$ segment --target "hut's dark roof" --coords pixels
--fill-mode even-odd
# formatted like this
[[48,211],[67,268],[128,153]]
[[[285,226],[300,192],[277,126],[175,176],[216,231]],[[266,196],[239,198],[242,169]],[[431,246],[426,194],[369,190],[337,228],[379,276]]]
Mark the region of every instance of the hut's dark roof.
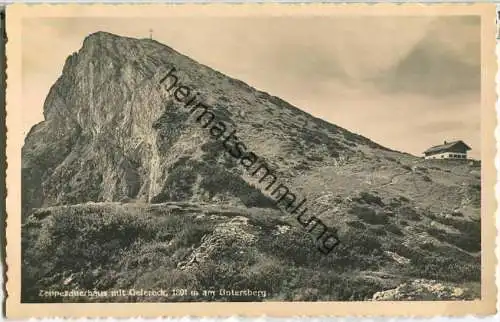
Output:
[[464,146],[466,150],[470,150],[472,149],[461,140],[456,140],[458,141],[446,142],[445,144],[434,146],[424,151],[424,154],[429,154],[433,153],[444,152],[450,149],[458,144],[460,144]]

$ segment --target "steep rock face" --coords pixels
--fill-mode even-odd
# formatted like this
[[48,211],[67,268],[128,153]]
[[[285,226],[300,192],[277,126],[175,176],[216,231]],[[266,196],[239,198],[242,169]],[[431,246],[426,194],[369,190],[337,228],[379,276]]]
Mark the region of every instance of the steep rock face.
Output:
[[[131,39],[98,32],[86,38],[80,51],[68,57],[61,76],[51,89],[44,106],[45,121],[35,126],[27,137],[23,150],[24,208],[26,212],[35,207],[91,201],[112,201],[127,198],[149,201],[174,198],[166,191],[179,184],[187,191],[181,198],[198,198],[201,194],[192,190],[199,178],[187,172],[203,168],[209,173],[226,172],[226,168],[219,168],[222,148],[213,146],[207,134],[174,104],[172,96],[158,81],[174,66],[180,81],[199,92],[205,103],[213,107],[218,117],[238,130],[238,135],[262,157],[276,166],[290,167],[283,159],[297,166],[304,155],[304,149],[313,158],[318,155],[337,156],[344,152],[353,152],[357,142],[376,148],[382,148],[374,143],[335,126],[314,118],[277,98],[256,90],[241,82],[225,76],[186,57],[155,41]],[[171,175],[177,172],[183,172],[178,178]]]

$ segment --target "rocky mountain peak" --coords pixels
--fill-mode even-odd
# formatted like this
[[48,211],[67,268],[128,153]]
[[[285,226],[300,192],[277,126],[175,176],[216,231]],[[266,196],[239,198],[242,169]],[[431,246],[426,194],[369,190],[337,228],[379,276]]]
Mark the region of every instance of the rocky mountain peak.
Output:
[[[150,39],[136,39],[118,36],[104,32],[97,32],[86,38],[81,49],[68,58],[61,76],[51,89],[44,106],[45,121],[37,125],[26,140],[24,167],[40,174],[29,178],[36,181],[32,186],[43,193],[43,205],[80,201],[118,200],[124,198],[151,200],[159,198],[175,168],[183,158],[196,159],[195,155],[219,155],[221,151],[204,151],[203,146],[211,144],[201,130],[185,122],[189,114],[180,112],[169,92],[158,81],[173,67],[179,82],[196,90],[207,105],[211,106],[219,119],[237,128],[240,137],[272,164],[288,167],[276,157],[288,154],[293,159],[305,153],[325,153],[338,156],[340,150],[354,152],[352,140],[378,146],[366,139],[315,118],[280,99],[254,89],[240,81],[234,80]],[[40,166],[39,148],[44,149],[37,143],[43,137],[49,139],[58,156],[49,162],[50,166]],[[202,162],[202,168],[213,162],[219,167],[221,163],[211,160]],[[197,193],[193,191],[189,195],[195,198]],[[86,183],[95,188],[85,189]],[[301,160],[294,159],[295,166]],[[54,185],[53,179],[61,183]],[[297,147],[298,138],[302,143]]]

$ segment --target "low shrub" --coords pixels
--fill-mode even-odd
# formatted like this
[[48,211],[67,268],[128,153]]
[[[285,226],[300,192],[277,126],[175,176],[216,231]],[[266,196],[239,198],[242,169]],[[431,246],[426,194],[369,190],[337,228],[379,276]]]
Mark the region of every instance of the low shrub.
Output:
[[331,294],[331,300],[340,301],[362,301],[371,300],[373,294],[383,289],[383,285],[378,280],[372,279],[366,279],[359,277],[355,277],[344,274],[334,279],[324,278],[319,280],[320,285],[318,287],[320,293],[327,294]]
[[299,164],[298,164],[293,168],[296,170],[300,171],[307,170],[305,171],[310,170],[312,169],[312,166],[308,164],[310,163],[304,162]]
[[339,236],[341,243],[332,252],[332,256],[321,256],[320,263],[322,267],[328,267],[338,272],[345,272],[348,270],[364,270],[375,269],[379,267],[384,258],[384,255],[382,249],[382,245],[378,237],[368,230],[362,233],[353,230]]
[[204,235],[212,233],[213,228],[202,223],[194,222],[189,225],[185,225],[182,229],[176,236],[175,248],[189,247],[194,244],[199,244],[201,239]]
[[465,263],[476,263],[477,259],[477,256],[470,255],[470,254],[458,248],[446,245],[435,245],[434,244],[432,256],[433,255],[444,257],[452,258],[458,262]]
[[315,265],[324,255],[317,250],[315,240],[308,232],[291,230],[285,235],[277,235],[265,234],[261,240],[261,249],[270,256],[275,256],[277,259],[285,261],[293,265],[302,266],[306,266]]
[[423,256],[417,259],[412,259],[409,267],[407,271],[408,274],[417,278],[422,278],[459,283],[474,281],[479,281],[481,273],[480,264],[480,259],[475,259],[471,262],[463,262],[452,257],[444,257],[440,255],[436,255],[432,254]]
[[436,238],[440,238],[460,248],[468,251],[475,252],[480,251],[481,247],[481,225],[480,220],[459,220],[452,218],[444,217],[440,216],[435,218],[435,220],[441,223],[452,227],[460,231],[460,234],[444,234],[440,232],[432,231],[436,236]]
[[437,248],[437,246],[431,242],[425,242],[423,243],[419,246],[419,247],[424,250],[429,251],[435,251]]
[[391,198],[389,203],[389,207],[393,209],[393,208],[397,208],[403,205],[403,203],[408,203],[410,200],[407,198],[403,196],[400,196],[396,198]]
[[419,215],[415,209],[409,206],[406,206],[399,208],[398,213],[400,217],[410,220],[414,221],[418,221],[421,220],[421,216]]
[[432,212],[428,212],[424,215],[427,217],[432,220],[436,220],[437,216],[433,213]]
[[400,243],[394,242],[388,245],[386,250],[396,253],[401,256],[405,257],[411,260],[417,260],[423,256],[424,254],[423,252],[415,248],[410,248]]
[[343,241],[345,245],[351,248],[352,252],[359,254],[371,254],[379,252],[382,248],[382,245],[376,237],[369,234],[359,234],[351,236],[347,240]]
[[403,196],[399,196],[399,200],[402,202],[405,202],[406,203],[410,201],[409,199]]
[[471,220],[473,221],[465,220],[459,220],[452,218],[441,216],[435,216],[434,220],[442,224],[453,227],[458,230],[465,234],[471,235],[475,235],[480,234],[481,228],[480,220]]
[[481,250],[481,244],[480,233],[475,235],[469,235],[464,233],[458,234],[453,233],[449,233],[440,229],[435,228],[431,227],[427,229],[427,233],[442,242],[445,242],[458,247],[466,251],[473,252],[477,252]]
[[369,230],[373,235],[378,236],[385,236],[387,235],[387,231],[384,228],[380,227],[370,227]]
[[348,146],[352,147],[356,147],[357,145],[356,143],[349,141],[343,140],[342,143]]
[[[47,276],[57,276],[55,272],[80,272],[103,265],[118,258],[121,250],[127,249],[137,240],[149,241],[155,237],[154,228],[150,225],[147,216],[138,216],[135,212],[116,205],[111,204],[106,206],[96,207],[62,207],[54,211],[50,219],[52,224],[45,223],[39,229],[36,236],[23,230],[23,242],[22,255],[24,264],[27,268],[23,274],[23,295],[26,300],[37,300],[37,293],[33,293],[34,287],[45,288],[55,283],[55,281],[47,278]],[[85,287],[90,288],[94,286],[87,281],[83,281]]]
[[471,200],[471,204],[476,207],[480,207],[481,205],[481,184],[480,183],[476,184],[468,185],[467,192],[468,195]]
[[408,222],[405,220],[399,220],[399,224],[402,226],[408,226]]
[[216,165],[210,165],[209,167],[205,167],[203,171],[208,171],[202,177],[200,184],[200,187],[209,193],[209,197],[211,198],[217,194],[228,194],[239,198],[246,207],[254,207],[278,209],[275,200],[263,194],[261,190],[253,185],[247,182],[240,176],[232,173]]
[[365,224],[361,223],[363,222],[357,221],[349,221],[345,223],[351,227],[359,229],[364,229],[366,228]]
[[394,234],[399,235],[403,235],[403,233],[399,227],[394,224],[391,223],[386,226],[386,230]]
[[361,192],[359,198],[353,198],[353,200],[364,203],[372,205],[378,205],[382,207],[384,204],[379,196],[374,195],[367,192]]
[[[266,257],[241,272],[240,276],[246,287],[257,290],[265,290],[270,295],[279,293],[283,291],[283,284],[285,284],[290,277],[287,278],[288,272],[288,268],[284,261],[277,260],[276,258],[270,257]],[[208,287],[213,287],[213,283],[208,285]],[[223,275],[220,279],[224,280]]]
[[307,156],[306,159],[310,161],[322,161],[325,159],[320,155],[309,155],[311,156]]
[[366,223],[371,224],[385,224],[389,221],[386,215],[381,213],[378,213],[374,210],[370,208],[363,206],[354,206],[348,211],[352,214],[356,214],[355,215]]

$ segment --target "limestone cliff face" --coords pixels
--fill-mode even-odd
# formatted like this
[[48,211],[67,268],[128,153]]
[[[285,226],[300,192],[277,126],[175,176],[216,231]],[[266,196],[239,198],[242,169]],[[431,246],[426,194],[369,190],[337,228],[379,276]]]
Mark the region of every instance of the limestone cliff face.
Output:
[[154,147],[156,136],[152,124],[162,113],[163,105],[158,91],[154,91],[154,81],[151,77],[155,69],[151,62],[146,62],[148,55],[144,51],[154,49],[102,33],[98,33],[86,39],[81,50],[68,57],[61,76],[51,89],[44,106],[45,121],[35,126],[27,137],[23,152],[23,177],[30,182],[24,185],[35,191],[24,199],[32,196],[39,200],[26,201],[26,208],[61,203],[76,203],[88,200],[111,200],[125,196],[148,196],[155,188],[155,182],[144,173],[154,173],[159,167]]
[[[182,83],[199,92],[205,103],[213,107],[219,118],[236,128],[240,137],[269,162],[284,166],[284,170],[290,165],[280,161],[286,158],[295,166],[299,164],[298,156],[303,157],[304,149],[312,155],[338,156],[342,150],[351,150],[355,143],[345,140],[344,136],[376,146],[370,141],[315,118],[270,95],[256,90],[241,82],[225,76],[178,53],[171,48],[149,39],[138,40],[100,32],[87,36],[81,49],[67,58],[62,74],[50,90],[44,105],[45,121],[33,127],[26,139],[23,151],[23,208],[25,212],[33,208],[59,204],[73,204],[88,201],[113,201],[127,198],[147,201],[177,198],[186,199],[217,194],[215,187],[208,187],[208,192],[199,190],[200,173],[215,173],[227,171],[218,159],[222,147],[213,147],[207,133],[192,121],[187,120],[188,115],[174,106],[172,97],[158,81],[174,66]],[[168,193],[177,186],[187,192]]]

